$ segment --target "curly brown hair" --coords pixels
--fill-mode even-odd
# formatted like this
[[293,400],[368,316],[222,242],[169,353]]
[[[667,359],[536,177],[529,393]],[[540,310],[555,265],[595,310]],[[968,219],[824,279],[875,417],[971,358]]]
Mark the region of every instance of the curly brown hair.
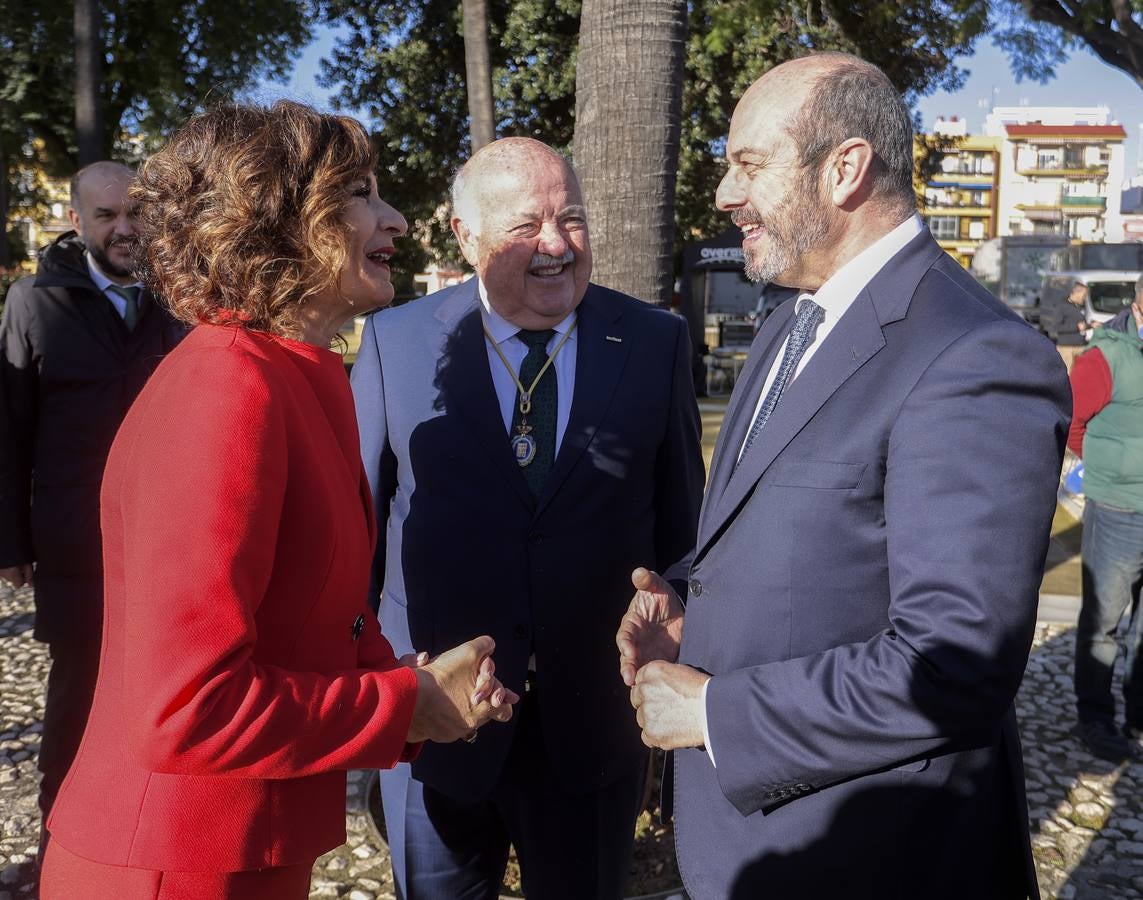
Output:
[[299,311],[310,297],[336,287],[348,252],[347,229],[341,218],[349,199],[348,186],[376,168],[377,154],[362,125],[350,117],[325,114],[301,103],[281,100],[270,107],[230,102],[192,117],[142,168],[131,192],[138,216],[137,273],[155,295],[162,297],[176,317],[192,326],[201,322],[234,324],[291,337],[297,336]]

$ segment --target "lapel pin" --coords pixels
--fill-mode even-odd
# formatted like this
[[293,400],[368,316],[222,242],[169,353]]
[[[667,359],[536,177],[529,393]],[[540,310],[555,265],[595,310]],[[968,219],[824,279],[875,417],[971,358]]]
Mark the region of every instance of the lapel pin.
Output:
[[605,340],[617,343],[622,343],[622,338],[615,336],[607,335]]

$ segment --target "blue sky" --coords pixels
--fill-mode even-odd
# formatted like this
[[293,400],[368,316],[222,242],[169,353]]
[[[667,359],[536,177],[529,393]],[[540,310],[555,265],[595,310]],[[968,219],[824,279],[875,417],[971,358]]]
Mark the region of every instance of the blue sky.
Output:
[[[1007,57],[985,37],[979,41],[976,55],[960,60],[960,66],[971,73],[961,90],[954,94],[940,92],[921,99],[917,105],[927,130],[938,116],[968,118],[970,133],[979,133],[985,116],[992,106],[1026,105],[1109,106],[1114,121],[1121,123],[1127,132],[1126,170],[1129,177],[1138,171],[1140,125],[1143,121],[1143,90],[1127,75],[1105,64],[1087,50],[1077,50],[1057,71],[1057,76],[1045,84],[1029,81],[1018,83],[1008,68]],[[336,31],[324,29],[300,57],[289,82],[285,85],[266,83],[255,94],[263,100],[287,95],[326,108],[329,92],[316,85],[317,62],[333,47]]]

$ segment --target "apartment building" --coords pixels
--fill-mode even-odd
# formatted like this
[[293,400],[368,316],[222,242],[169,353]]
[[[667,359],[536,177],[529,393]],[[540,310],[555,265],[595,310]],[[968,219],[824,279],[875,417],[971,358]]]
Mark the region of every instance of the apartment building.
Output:
[[938,120],[933,133],[952,145],[941,153],[937,171],[926,181],[921,212],[937,242],[964,266],[968,265],[981,242],[997,235],[1000,139],[992,137],[967,134],[967,122],[955,118]]
[[941,246],[967,268],[980,244],[989,238],[1014,235],[1060,234],[1075,240],[1115,242],[1140,238],[1139,223],[1122,213],[1120,187],[1125,177],[1125,128],[1111,119],[1109,107],[1019,107],[995,107],[985,120],[982,136],[969,134],[966,120],[955,117],[936,120],[932,135],[918,136],[917,153],[935,144],[942,148],[935,172],[926,181],[920,211]]
[[1063,234],[1075,240],[1119,242],[1124,238],[1119,191],[1125,175],[1124,144],[1127,136],[1123,126],[1112,121],[1108,107],[996,107],[985,121],[985,134],[1000,139],[998,235]]

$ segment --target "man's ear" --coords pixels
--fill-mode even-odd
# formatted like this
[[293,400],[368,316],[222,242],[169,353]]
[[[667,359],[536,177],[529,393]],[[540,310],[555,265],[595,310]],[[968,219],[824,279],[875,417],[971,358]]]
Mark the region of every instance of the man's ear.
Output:
[[460,217],[453,216],[450,221],[450,226],[456,238],[464,259],[475,268],[478,258],[475,235]]
[[82,234],[81,227],[81,221],[79,215],[74,208],[69,206],[67,211],[68,219],[73,229],[78,233]]
[[868,196],[874,155],[871,145],[865,139],[851,137],[838,146],[827,169],[827,184],[833,203],[840,208],[848,207],[856,197]]

